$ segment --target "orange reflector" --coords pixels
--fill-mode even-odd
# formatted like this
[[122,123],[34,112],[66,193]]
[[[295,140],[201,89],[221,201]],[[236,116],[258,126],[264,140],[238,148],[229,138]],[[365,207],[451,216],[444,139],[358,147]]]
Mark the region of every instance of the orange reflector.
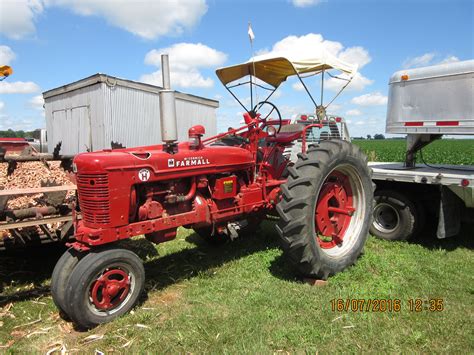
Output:
[[401,80],[405,81],[409,79],[409,76],[406,74],[405,74],[401,76]]

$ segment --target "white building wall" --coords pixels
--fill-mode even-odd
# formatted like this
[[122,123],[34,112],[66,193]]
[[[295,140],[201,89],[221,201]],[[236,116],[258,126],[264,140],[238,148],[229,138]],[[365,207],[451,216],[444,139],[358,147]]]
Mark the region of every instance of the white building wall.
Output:
[[[117,142],[127,147],[134,147],[161,143],[159,88],[139,83],[126,81],[101,75],[97,75],[69,85],[44,93],[45,101],[46,124],[48,135],[48,148],[51,153],[58,142],[62,141],[61,154],[72,155],[89,150],[95,151],[111,147],[111,141]],[[187,131],[192,125],[201,124],[206,128],[206,136],[216,135],[216,109],[218,104],[214,101],[181,93],[176,93],[176,106],[179,141],[187,140],[188,136]]]

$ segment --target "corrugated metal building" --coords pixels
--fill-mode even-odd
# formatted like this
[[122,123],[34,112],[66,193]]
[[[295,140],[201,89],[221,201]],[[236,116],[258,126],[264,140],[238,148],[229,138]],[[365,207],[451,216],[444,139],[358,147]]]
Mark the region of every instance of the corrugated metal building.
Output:
[[[97,74],[70,84],[47,91],[43,93],[45,103],[46,125],[48,137],[48,149],[51,153],[58,142],[62,141],[61,154],[68,155],[86,151],[88,149],[92,151],[110,148],[112,141],[120,143],[127,147],[134,147],[161,143],[160,114],[159,92],[163,88],[155,86],[118,78],[103,74]],[[200,124],[206,127],[206,136],[216,135],[216,109],[220,103],[216,101],[175,91],[178,132],[178,141],[187,140],[187,131],[192,125]]]

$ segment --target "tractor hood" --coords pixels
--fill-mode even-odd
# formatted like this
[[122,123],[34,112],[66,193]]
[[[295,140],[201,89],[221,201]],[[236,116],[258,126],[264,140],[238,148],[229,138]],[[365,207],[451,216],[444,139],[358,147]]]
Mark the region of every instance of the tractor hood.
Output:
[[146,169],[150,171],[151,180],[157,180],[190,176],[198,174],[207,174],[228,172],[248,168],[254,164],[254,158],[248,150],[236,147],[222,146],[206,146],[200,150],[190,149],[187,142],[178,144],[178,152],[173,154],[163,151],[162,145],[126,149],[106,150],[95,152],[78,154],[74,160],[74,169],[79,174],[92,174],[111,172],[128,172]]

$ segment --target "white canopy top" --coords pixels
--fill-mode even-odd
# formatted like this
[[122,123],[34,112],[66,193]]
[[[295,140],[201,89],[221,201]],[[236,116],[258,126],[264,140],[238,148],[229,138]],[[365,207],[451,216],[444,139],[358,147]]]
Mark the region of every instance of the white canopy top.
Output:
[[251,58],[248,62],[228,67],[217,69],[216,73],[222,83],[225,85],[248,75],[254,76],[275,88],[279,86],[282,82],[286,81],[287,77],[292,75],[308,73],[318,73],[324,70],[335,69],[348,74],[351,78],[357,73],[357,65],[348,64],[325,52],[321,57],[317,58],[299,59],[289,59],[286,57],[270,57],[267,55],[263,55]]

